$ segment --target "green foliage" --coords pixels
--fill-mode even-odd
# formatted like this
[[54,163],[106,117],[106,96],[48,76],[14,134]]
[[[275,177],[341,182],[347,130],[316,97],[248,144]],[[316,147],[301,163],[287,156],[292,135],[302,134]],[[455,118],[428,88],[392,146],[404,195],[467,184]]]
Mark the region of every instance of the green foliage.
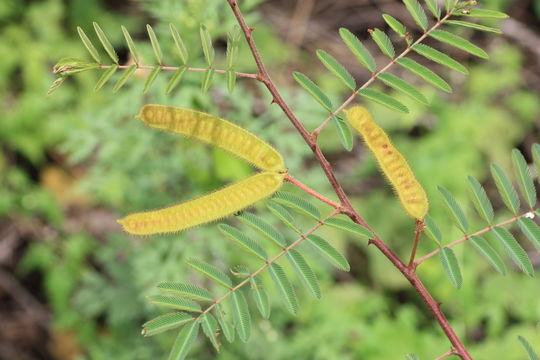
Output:
[[440,260],[445,271],[448,277],[454,286],[459,289],[462,286],[463,280],[460,267],[456,257],[452,249],[447,247],[440,248],[439,256]]

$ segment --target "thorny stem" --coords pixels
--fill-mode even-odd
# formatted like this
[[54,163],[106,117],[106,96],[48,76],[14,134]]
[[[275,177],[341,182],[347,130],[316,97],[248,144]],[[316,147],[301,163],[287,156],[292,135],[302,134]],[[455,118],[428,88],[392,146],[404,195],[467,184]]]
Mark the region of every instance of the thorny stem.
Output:
[[302,190],[323,202],[335,208],[336,209],[342,209],[341,205],[327,198],[322,195],[296,179],[291,175],[287,174],[285,178],[285,180],[293,184]]
[[[161,66],[161,70],[168,71],[176,71],[182,67],[173,66],[155,65],[156,66],[144,65],[137,65],[137,69],[152,70],[157,66]],[[235,72],[236,76],[241,77],[249,78],[258,80],[258,75],[249,73]],[[200,72],[206,72],[209,68],[203,68],[187,67],[185,71]],[[226,70],[214,69],[214,73],[224,74],[228,72]],[[99,65],[98,68],[101,69],[107,69],[112,67],[112,65]],[[131,65],[119,65],[117,69],[127,69],[131,67]]]
[[443,354],[435,359],[436,360],[441,360],[453,355],[460,355],[456,353],[454,349],[453,349],[449,351],[444,354]]
[[[503,226],[518,221],[520,218],[528,216],[534,216],[535,209],[530,211],[514,217],[507,220],[494,225],[491,225],[470,235],[466,235],[463,237],[445,246],[448,247],[452,247],[456,245],[466,241],[472,237],[481,235],[490,231],[495,227]],[[440,248],[435,250],[420,258],[413,263],[415,268],[423,262],[428,259],[440,252]]]
[[421,232],[423,231],[425,225],[423,220],[417,219],[416,221],[415,238],[408,265],[408,270],[413,270],[414,261],[419,242],[421,236]]
[[[265,85],[273,97],[273,102],[278,104],[286,116],[304,139],[314,154],[340,201],[345,213],[356,223],[365,227],[374,232],[354,209],[343,189],[334,174],[330,164],[317,144],[316,136],[312,136],[298,120],[271,80],[252,36],[253,29],[248,27],[236,0],[227,0],[240,26],[259,70],[260,81]],[[456,352],[463,360],[472,360],[472,358],[454,331],[440,308],[441,304],[435,301],[414,271],[409,269],[397,256],[378,236],[374,236],[368,243],[375,245],[403,275],[410,283],[428,307],[451,343]],[[442,24],[450,15],[445,15],[430,31]],[[336,112],[340,111],[353,99],[352,95]],[[425,38],[429,31],[420,38]]]

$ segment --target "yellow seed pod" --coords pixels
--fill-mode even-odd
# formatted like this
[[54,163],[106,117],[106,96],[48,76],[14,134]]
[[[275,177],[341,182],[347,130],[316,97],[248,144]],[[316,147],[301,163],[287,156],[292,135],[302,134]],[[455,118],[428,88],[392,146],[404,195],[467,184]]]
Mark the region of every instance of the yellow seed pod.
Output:
[[286,171],[283,159],[280,153],[269,144],[250,132],[228,121],[209,114],[179,107],[160,105],[145,105],[136,117],[140,119],[147,125],[151,127],[188,136],[225,150],[263,170],[281,172]]
[[394,188],[404,208],[409,215],[416,219],[423,219],[429,208],[427,196],[422,186],[415,177],[414,174],[403,155],[396,149],[383,129],[376,124],[368,110],[360,106],[356,106],[344,111],[351,126],[359,132],[367,145],[374,155],[381,169]]
[[177,232],[205,223],[220,219],[243,209],[258,201],[271,195],[281,187],[285,174],[270,172],[261,172],[214,192],[192,200],[158,210],[134,213],[118,221],[126,232],[137,235],[147,235]]

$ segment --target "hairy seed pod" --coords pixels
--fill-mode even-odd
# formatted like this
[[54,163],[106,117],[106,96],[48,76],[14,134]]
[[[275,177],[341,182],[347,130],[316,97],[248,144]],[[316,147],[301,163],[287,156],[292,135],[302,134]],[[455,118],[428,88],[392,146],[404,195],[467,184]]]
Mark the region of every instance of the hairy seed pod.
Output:
[[352,127],[356,129],[361,135],[369,148],[373,153],[381,169],[394,188],[404,208],[409,215],[416,219],[423,219],[428,210],[428,201],[427,196],[422,186],[415,177],[414,174],[403,155],[396,149],[383,129],[374,122],[371,115],[368,110],[360,106],[355,106],[345,111],[348,120]]
[[223,149],[251,163],[262,170],[281,172],[286,171],[283,159],[280,153],[270,145],[253,134],[230,122],[210,114],[179,107],[160,105],[145,105],[136,117],[140,119],[148,126],[162,130],[184,135]]
[[280,188],[284,180],[285,174],[270,172],[261,172],[214,192],[183,203],[153,211],[134,213],[118,221],[126,232],[136,235],[150,235],[154,234],[178,232],[198,225],[216,220],[237,212],[264,198],[270,196]]

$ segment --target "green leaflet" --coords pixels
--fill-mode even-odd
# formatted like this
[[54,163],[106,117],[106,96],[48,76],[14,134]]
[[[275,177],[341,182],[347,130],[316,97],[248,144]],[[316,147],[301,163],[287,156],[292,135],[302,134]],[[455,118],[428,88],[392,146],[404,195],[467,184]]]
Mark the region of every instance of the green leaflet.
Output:
[[518,185],[520,189],[521,193],[523,197],[526,201],[530,209],[533,209],[536,204],[536,200],[537,196],[536,191],[530,171],[527,163],[524,157],[521,152],[517,149],[512,149],[512,157],[514,172],[515,176],[518,181]]
[[382,31],[376,28],[375,30],[370,31],[371,36],[374,41],[384,54],[390,58],[394,58],[395,54],[395,51],[392,43],[388,36]]
[[202,312],[200,305],[192,301],[176,296],[152,295],[154,296],[147,296],[150,303],[162,306],[173,309],[186,311],[189,312]]
[[501,242],[504,247],[506,251],[514,262],[523,272],[532,277],[534,276],[534,270],[527,254],[510,232],[503,228],[498,227],[494,227],[492,231],[496,238]]
[[151,87],[157,77],[157,76],[161,70],[162,69],[160,65],[158,65],[154,67],[148,76],[145,82],[143,93],[146,93]]
[[180,332],[177,337],[169,355],[168,360],[183,360],[187,355],[197,337],[199,329],[200,323],[197,321],[195,321],[190,324],[186,325]]
[[498,253],[484,238],[478,236],[474,236],[470,238],[471,242],[475,247],[487,260],[497,271],[503,275],[506,275],[506,267],[502,259]]
[[157,317],[143,324],[142,336],[151,336],[173,329],[185,324],[195,319],[191,316],[182,312],[174,312],[172,313],[168,313]]
[[506,14],[498,11],[486,9],[471,8],[470,10],[469,8],[467,13],[459,13],[455,15],[458,15],[471,17],[484,18],[491,18],[504,19],[510,17]]
[[236,73],[234,70],[234,68],[230,68],[226,73],[227,87],[229,93],[232,93],[235,87],[237,76],[236,78]]
[[428,26],[428,21],[425,13],[419,2],[416,0],[403,0],[404,3],[408,11],[411,15],[415,21],[420,27],[422,30],[426,31]]
[[310,234],[307,238],[308,242],[322,254],[336,267],[342,270],[346,271],[350,271],[350,266],[345,257],[333,247],[324,239],[316,235]]
[[533,160],[536,170],[536,172],[540,177],[540,144],[536,143],[535,142],[532,146],[532,150]]
[[338,62],[335,58],[326,52],[322,50],[317,50],[316,52],[317,56],[326,68],[336,76],[342,80],[344,84],[352,90],[355,90],[356,86],[356,82],[350,73],[346,70],[342,64]]
[[403,67],[424,79],[426,81],[444,91],[450,93],[452,92],[452,88],[450,86],[446,81],[429,69],[413,60],[406,58],[401,58],[396,60],[397,63]]
[[446,0],[444,1],[445,5],[445,9],[447,13],[450,13],[455,7],[458,0]]
[[335,125],[342,145],[347,151],[351,151],[353,147],[353,135],[347,121],[338,116],[331,115],[333,122]]
[[472,196],[473,204],[475,208],[478,213],[488,224],[492,224],[494,213],[492,205],[483,187],[474,177],[468,176],[468,178],[470,193]]
[[296,295],[294,289],[285,274],[284,270],[277,263],[271,263],[268,268],[271,275],[278,289],[282,295],[283,300],[287,308],[292,314],[296,314],[298,310],[298,305]]
[[101,60],[98,52],[94,46],[81,27],[77,27],[77,30],[80,37],[85,47],[92,57],[96,62],[101,64]]
[[186,65],[189,59],[189,55],[186,47],[184,43],[175,26],[171,23],[169,25],[170,31],[176,46],[179,55],[183,65]]
[[310,79],[305,75],[299,72],[294,72],[293,75],[294,79],[320,104],[327,110],[331,112],[333,106],[330,100],[316,84]]
[[180,82],[183,75],[187,69],[187,66],[183,65],[185,66],[181,66],[178,70],[177,69],[169,81],[166,87],[166,93],[168,94],[172,92]]
[[434,30],[430,32],[430,36],[431,36],[437,40],[448,44],[458,48],[478,57],[485,59],[489,58],[488,54],[483,50],[469,41],[446,31],[438,30]]
[[520,208],[520,201],[516,191],[511,182],[502,169],[496,164],[491,164],[491,172],[493,177],[495,181],[496,186],[501,197],[503,201],[507,207],[513,214],[517,215]]
[[218,353],[220,349],[220,344],[218,339],[219,331],[219,327],[217,321],[213,315],[209,313],[204,313],[200,318],[200,322],[202,326],[203,332],[208,338],[216,350]]
[[188,259],[187,264],[204,275],[220,284],[221,285],[227,288],[232,288],[232,283],[229,277],[212,265],[196,259]]
[[369,239],[375,236],[366,228],[360,225],[347,220],[336,218],[328,218],[324,223],[329,226],[333,227],[350,232],[362,238]]
[[422,44],[418,44],[413,46],[414,51],[428,59],[454,70],[466,75],[469,73],[466,67],[461,64],[447,55],[429,46]]
[[297,233],[302,234],[301,230],[297,228],[294,224],[294,220],[290,213],[289,213],[287,209],[277,203],[272,202],[268,202],[267,204],[267,208],[287,226]]
[[427,215],[426,215],[424,219],[425,227],[424,231],[428,237],[435,241],[440,247],[442,240],[442,236],[439,228],[431,216]]
[[235,337],[234,326],[226,319],[224,314],[221,308],[221,305],[218,304],[214,309],[215,309],[215,313],[221,328],[225,337],[229,343],[233,342]]
[[427,106],[429,103],[425,96],[407,82],[392,74],[388,73],[381,73],[378,78],[382,81],[387,85],[393,88],[402,92],[419,102]]
[[107,53],[114,63],[118,64],[119,59],[114,48],[111,44],[106,35],[97,22],[93,22],[94,29],[103,47]]
[[522,336],[518,336],[518,339],[524,348],[529,358],[529,360],[538,360],[540,359],[538,355],[534,350],[530,343],[523,337]]
[[439,186],[438,189],[443,199],[447,209],[452,217],[455,223],[462,232],[466,234],[468,230],[468,222],[461,208],[453,196],[448,190],[443,187]]
[[538,251],[540,251],[540,229],[534,221],[526,217],[522,217],[518,220],[518,224],[522,232],[531,242],[535,246]]
[[118,69],[118,65],[114,64],[104,72],[98,81],[95,86],[94,91],[99,91],[103,86],[112,76],[117,70]]
[[371,72],[375,72],[376,68],[375,60],[374,59],[365,46],[361,43],[359,39],[346,28],[340,28],[339,33],[344,42],[350,50],[355,56],[362,65]]
[[387,95],[374,90],[368,89],[363,89],[358,91],[359,95],[385,106],[395,111],[403,113],[410,113],[407,107],[397,100]]
[[438,8],[437,0],[425,0],[426,4],[428,8],[435,18],[440,19],[441,13],[441,11],[439,7]]
[[271,200],[282,205],[309,216],[315,218],[313,219],[320,220],[320,215],[319,210],[312,204],[304,199],[294,194],[288,192],[280,191],[275,194]]
[[56,79],[54,79],[56,80],[52,83],[47,92],[47,97],[51,96],[63,83],[66,79],[66,77],[60,77]]
[[396,19],[390,15],[386,14],[382,14],[383,18],[387,24],[391,27],[393,31],[397,33],[400,37],[404,37],[406,34],[406,27],[400,22]]
[[466,27],[482,31],[494,33],[498,34],[502,34],[502,32],[500,29],[483,25],[464,21],[452,20],[447,20],[445,23],[459,26]]
[[215,57],[215,51],[213,46],[211,37],[205,25],[201,24],[200,29],[200,37],[202,45],[204,56],[207,63],[210,68],[213,64]]
[[439,254],[440,260],[445,271],[448,277],[454,286],[459,289],[462,285],[463,280],[459,264],[455,255],[452,249],[447,247],[440,248]]
[[154,31],[152,27],[148,24],[146,26],[150,41],[158,64],[161,65],[163,56],[162,53],[161,48],[158,41]]
[[315,298],[320,299],[321,295],[321,292],[318,280],[316,276],[311,268],[301,254],[294,249],[290,249],[287,253],[288,258],[290,263],[291,263],[310,292]]
[[162,291],[182,296],[186,298],[194,300],[201,301],[213,302],[214,298],[213,297],[208,290],[191,284],[186,284],[174,282],[161,282],[156,287]]
[[201,91],[204,93],[206,93],[210,87],[211,86],[214,74],[214,70],[212,68],[208,68],[204,73],[203,82],[202,80],[201,87]]
[[248,310],[248,306],[246,300],[244,296],[240,290],[235,290],[237,291],[232,292],[230,297],[232,306],[232,312],[237,331],[240,338],[243,342],[247,342],[250,337],[251,331],[251,324],[250,315]]
[[268,319],[270,315],[270,307],[267,293],[266,292],[263,287],[262,281],[256,277],[250,278],[250,286],[253,299],[260,313],[263,318]]
[[243,212],[237,216],[241,221],[265,237],[273,242],[281,248],[287,245],[282,234],[278,231],[271,225],[262,219],[248,212]]
[[221,233],[241,247],[245,250],[252,253],[259,258],[265,262],[268,258],[266,251],[255,241],[247,237],[244,233],[237,229],[233,227],[226,224],[219,224],[218,227]]
[[140,64],[139,63],[139,57],[133,40],[127,29],[122,25],[121,28],[122,31],[132,57],[136,65]]
[[241,38],[242,33],[240,27],[237,25],[235,25],[232,30],[227,33],[227,45],[226,56],[227,68],[230,69],[233,67],[236,56],[238,52],[238,45]]
[[123,86],[127,81],[133,74],[137,69],[138,66],[135,64],[133,64],[126,70],[114,86],[113,88],[113,92],[115,93],[123,87]]

